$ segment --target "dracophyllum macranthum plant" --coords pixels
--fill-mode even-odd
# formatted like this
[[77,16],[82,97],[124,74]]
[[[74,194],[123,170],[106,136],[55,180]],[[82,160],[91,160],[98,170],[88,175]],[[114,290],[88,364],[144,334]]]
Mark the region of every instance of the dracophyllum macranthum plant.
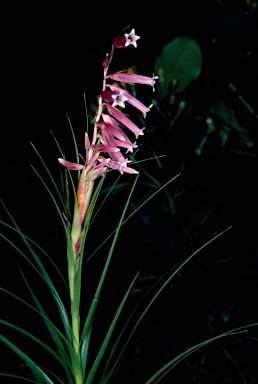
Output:
[[[66,308],[53,280],[44,266],[42,259],[38,254],[40,252],[49,258],[53,265],[58,269],[51,258],[31,239],[24,235],[4,204],[2,203],[11,220],[11,225],[1,221],[1,223],[20,235],[31,255],[31,259],[1,232],[0,235],[22,255],[49,288],[58,309],[62,323],[62,328],[56,326],[21,270],[22,277],[35,303],[35,307],[5,289],[0,289],[39,314],[43,320],[55,346],[53,349],[31,333],[1,318],[0,323],[24,335],[49,352],[49,359],[54,359],[59,365],[64,374],[62,378],[54,372],[50,372],[41,366],[30,356],[0,333],[0,340],[15,352],[29,367],[34,378],[27,378],[11,373],[0,373],[3,377],[35,383],[52,383],[87,384],[96,383],[96,375],[99,384],[110,384],[122,362],[127,347],[136,329],[159,295],[184,266],[199,252],[223,233],[216,235],[179,265],[170,269],[158,282],[153,285],[136,306],[114,340],[112,338],[115,327],[138,274],[129,285],[121,302],[117,304],[117,310],[110,324],[107,324],[107,332],[96,355],[91,358],[91,365],[88,361],[93,323],[99,298],[121,227],[146,203],[169,184],[175,177],[171,179],[141,203],[126,217],[126,211],[138,177],[138,172],[133,168],[130,160],[126,156],[137,148],[137,139],[144,134],[144,127],[140,127],[133,122],[126,112],[127,103],[134,107],[145,117],[153,105],[146,106],[123,87],[120,83],[151,85],[153,89],[158,76],[149,77],[123,71],[108,73],[116,48],[126,48],[131,45],[136,48],[139,38],[133,29],[128,33],[121,32],[115,39],[111,47],[111,52],[103,59],[103,84],[92,129],[86,132],[84,138],[85,151],[84,158],[78,151],[75,138],[76,162],[68,161],[61,150],[62,156],[57,161],[66,168],[65,177],[65,200],[45,163],[34,146],[33,147],[47,171],[62,203],[61,209],[53,193],[39,173],[35,170],[49,193],[58,212],[66,234],[67,246],[68,286],[70,308]],[[105,240],[112,238],[111,245],[86,318],[82,319],[80,315],[81,283],[84,251],[87,232],[94,217],[92,215],[97,199],[106,176],[111,170],[136,175],[133,185],[116,229]],[[175,365],[195,351],[213,341],[237,330],[232,330],[199,343],[169,361],[148,379],[146,383],[158,383]],[[71,186],[74,196],[74,206],[72,215],[69,214],[69,193],[67,185]],[[74,183],[71,171],[78,171],[78,185]],[[140,304],[146,301],[146,297],[150,298],[142,310]],[[83,157],[83,162],[78,160]]]
[[[83,240],[85,239],[85,231],[91,215],[89,209],[95,180],[102,176],[108,168],[117,170],[121,173],[138,174],[136,170],[128,166],[131,161],[126,158],[121,149],[132,153],[137,146],[136,142],[132,142],[127,135],[126,129],[132,132],[136,139],[143,134],[143,128],[139,128],[119,107],[124,108],[129,103],[143,113],[144,117],[151,107],[147,107],[128,92],[112,81],[127,83],[136,83],[154,86],[157,76],[148,77],[122,71],[109,74],[109,69],[114,53],[115,48],[125,48],[131,44],[137,48],[137,41],[140,37],[135,34],[135,30],[132,31],[116,38],[109,53],[103,61],[103,80],[102,91],[98,100],[98,108],[95,118],[92,136],[85,132],[85,148],[86,152],[84,164],[70,162],[63,158],[58,159],[61,164],[71,170],[78,170],[80,174],[70,236],[68,243],[68,271],[71,306],[71,310],[73,345],[75,356],[73,367],[76,383],[82,383],[84,374],[85,361],[87,356],[92,322],[99,292],[95,297],[90,314],[85,324],[83,343],[80,337],[80,319],[79,312]],[[107,262],[99,287],[100,292],[108,266]],[[82,363],[81,356],[82,350],[84,355]]]

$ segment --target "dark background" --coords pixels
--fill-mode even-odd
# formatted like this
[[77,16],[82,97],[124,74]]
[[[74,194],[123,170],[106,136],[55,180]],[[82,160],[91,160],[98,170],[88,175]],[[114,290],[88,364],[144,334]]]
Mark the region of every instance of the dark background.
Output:
[[[73,148],[67,114],[71,121],[83,156],[83,138],[86,127],[84,93],[90,119],[103,81],[101,62],[118,32],[129,24],[141,37],[137,49],[120,50],[115,53],[113,70],[122,70],[134,65],[140,74],[151,76],[156,59],[165,45],[176,37],[187,36],[195,40],[201,48],[203,62],[201,75],[182,92],[175,95],[175,102],[171,104],[168,97],[159,101],[148,87],[136,87],[140,99],[148,106],[155,97],[158,106],[149,113],[146,120],[146,134],[141,138],[137,161],[162,154],[160,168],[154,159],[140,164],[161,184],[181,173],[168,187],[166,192],[161,192],[127,223],[118,242],[99,306],[92,338],[92,357],[97,350],[122,295],[139,270],[140,274],[123,316],[124,320],[149,287],[171,268],[184,260],[212,237],[232,226],[228,231],[193,258],[172,281],[156,301],[134,336],[114,383],[145,383],[152,374],[171,359],[193,345],[226,331],[258,322],[258,265],[257,261],[258,245],[258,137],[257,133],[258,67],[258,13],[254,0],[203,1],[179,0],[169,4],[162,2],[138,10],[137,4],[107,4],[103,7],[93,3],[80,8],[62,8],[58,12],[40,5],[33,9],[16,9],[2,15],[1,48],[0,128],[1,132],[0,168],[1,176],[0,190],[2,199],[23,231],[48,252],[66,277],[66,245],[59,218],[47,192],[32,169],[31,164],[47,179],[47,175],[29,142],[34,144],[50,168],[58,184],[60,179],[59,153],[50,130],[73,161]],[[257,328],[252,326],[246,333],[229,336],[206,346],[184,360],[162,379],[161,383],[253,383],[258,380],[257,363]],[[48,306],[52,318],[59,324],[58,315],[44,285],[18,252],[1,239],[0,276],[2,286],[32,303],[20,274],[20,266],[44,304]],[[90,233],[85,254],[86,259],[116,226],[134,176],[123,175],[120,186],[104,206]],[[51,345],[51,340],[35,313],[1,291],[1,318],[23,327]],[[82,296],[82,316],[86,314],[108,250],[107,244],[85,265]],[[41,350],[8,328],[1,325],[1,333],[13,340],[41,364],[53,369],[58,369]],[[1,370],[28,376],[28,370],[14,354],[2,345]],[[156,183],[142,170],[129,211],[145,196],[157,191]],[[4,227],[0,230],[28,254],[20,239]],[[213,119],[215,130],[208,135],[207,117]],[[67,294],[57,277],[57,285],[68,306]],[[222,143],[220,132],[228,127],[226,143]],[[115,176],[111,174],[104,187],[109,188]],[[186,102],[186,108],[178,115],[181,100]],[[1,207],[1,220],[10,222],[6,214]],[[217,114],[217,105],[223,106],[223,115]],[[49,264],[50,274],[56,275]],[[228,84],[235,84],[234,92]],[[196,153],[202,142],[201,153]]]

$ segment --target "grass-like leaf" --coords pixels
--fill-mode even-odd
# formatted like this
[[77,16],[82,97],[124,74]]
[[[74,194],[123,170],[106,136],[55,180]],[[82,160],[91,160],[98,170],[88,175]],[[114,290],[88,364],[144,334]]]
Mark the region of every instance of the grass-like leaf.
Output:
[[[135,307],[124,326],[111,352],[104,371],[103,379],[100,384],[106,384],[114,374],[117,370],[121,362],[124,352],[138,326],[150,308],[161,293],[165,288],[184,266],[196,255],[202,250],[219,237],[226,232],[229,228],[215,236],[194,252],[183,262],[179,265],[176,269],[172,268],[151,287]],[[164,279],[164,276],[166,276],[169,275],[169,277],[165,279],[165,281],[152,297],[142,312],[140,316],[138,316],[137,320],[129,335],[127,336],[127,340],[124,342],[120,352],[115,362],[111,364],[114,355],[120,341],[124,333],[128,327],[134,315],[138,309],[141,303],[149,294],[155,290],[160,281]],[[175,269],[174,270],[171,275],[171,270]]]
[[121,216],[117,227],[115,231],[115,234],[108,254],[107,259],[100,278],[90,309],[87,317],[85,322],[81,338],[82,347],[81,348],[81,356],[84,363],[83,370],[83,377],[85,377],[85,373],[87,360],[87,355],[89,347],[90,337],[92,329],[93,322],[97,306],[100,294],[109,266],[114,250],[120,231],[122,224],[123,226],[124,219],[130,200],[138,179],[138,176],[137,176],[132,187]]
[[[161,191],[165,188],[173,181],[179,176],[179,174],[175,176],[168,181],[162,186],[148,197],[144,200],[142,204],[138,205],[125,220],[124,219],[121,225],[123,225],[135,214],[146,204],[153,198]],[[91,259],[100,248],[111,238],[114,233],[115,233],[116,229],[109,234],[106,238],[92,253],[87,260],[87,262]]]
[[37,381],[27,378],[22,376],[9,373],[5,372],[0,372],[0,376],[3,376],[7,378],[8,377],[14,379],[23,380],[29,383],[39,384],[37,382]]
[[95,360],[89,373],[86,380],[85,384],[91,384],[94,379],[95,375],[104,355],[105,352],[110,342],[113,332],[121,313],[124,306],[133,286],[139,274],[140,273],[137,273],[124,296],[118,308],[110,326],[108,330],[104,340],[100,348]]
[[[48,384],[55,384],[44,372],[34,361],[29,358],[29,356],[22,351],[16,346],[6,338],[2,335],[0,333],[0,340],[17,354],[22,360],[26,362],[35,376],[39,377],[42,381],[43,383]],[[61,380],[58,379],[59,382],[63,384]]]
[[193,346],[183,352],[172,359],[159,370],[149,379],[147,380],[145,384],[149,384],[153,383],[157,384],[165,375],[181,361],[194,352],[208,344],[219,339],[223,337],[230,336],[238,333],[242,333],[244,332],[249,328],[258,325],[258,323],[254,323],[244,326],[239,327],[228,331],[209,339],[204,340],[204,341]]
[[[44,160],[37,149],[36,148],[32,143],[30,143],[35,152],[39,158],[47,173],[57,193],[62,204],[64,211],[65,209],[65,203],[63,199],[59,188],[58,187],[54,177],[52,175]],[[43,183],[46,187],[46,183],[44,182]],[[32,168],[35,170],[35,169],[33,166]],[[41,180],[43,180],[42,178]]]
[[60,330],[59,328],[55,327],[55,326],[50,320],[48,316],[44,317],[44,314],[42,313],[34,307],[27,302],[20,298],[20,297],[5,289],[0,287],[0,291],[2,291],[19,301],[37,313],[41,317],[42,317],[44,321],[49,322],[58,334],[68,349],[70,353],[73,351],[71,346],[71,342],[66,338]]
[[38,267],[38,268],[34,265],[30,259],[17,247],[8,239],[1,234],[2,238],[3,237],[26,259],[39,274],[43,279],[50,290],[55,301],[58,307],[60,314],[68,340],[72,340],[71,331],[71,327],[68,315],[60,297],[50,277],[42,263],[26,237],[20,229],[10,213],[2,201],[2,203],[13,224],[32,256]]
[[29,332],[7,321],[0,319],[0,323],[9,327],[23,334],[27,337],[34,341],[48,351],[60,364],[64,369],[68,378],[69,382],[72,382],[72,377],[71,372],[66,361],[51,348],[46,344],[36,337]]
[[[60,356],[67,365],[70,366],[70,360],[67,354],[67,352],[59,335],[59,332],[57,332],[55,327],[53,327],[49,317],[48,316],[33,290],[30,286],[24,274],[20,271],[24,281],[34,301],[37,306],[40,313],[51,336],[56,346]],[[72,351],[71,348],[70,351]]]
[[[51,256],[47,254],[47,252],[37,243],[29,237],[25,235],[24,236],[30,243],[38,248],[42,254],[46,256],[46,257],[50,262],[53,266],[54,268],[57,272],[64,284],[68,292],[68,287],[67,283],[62,274],[60,270],[56,264]],[[4,225],[5,226],[10,229],[19,234],[21,232],[14,227],[7,223],[0,220],[0,224]],[[13,242],[10,241],[10,240],[0,233],[1,236],[11,244],[11,245],[17,249],[17,247],[15,247]],[[29,261],[31,260],[27,259],[28,262],[31,262]],[[22,255],[26,257],[24,254]]]

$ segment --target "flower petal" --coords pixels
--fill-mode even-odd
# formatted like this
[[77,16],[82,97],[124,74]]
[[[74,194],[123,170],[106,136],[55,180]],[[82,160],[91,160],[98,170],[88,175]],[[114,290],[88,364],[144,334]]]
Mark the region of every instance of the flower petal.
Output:
[[131,84],[135,83],[142,84],[151,85],[153,88],[153,92],[154,90],[154,86],[156,82],[156,79],[158,79],[158,76],[155,76],[149,77],[136,74],[128,73],[124,71],[119,71],[121,72],[116,72],[112,74],[107,76],[106,78],[109,78],[115,81],[117,81]]
[[[152,104],[148,107],[146,106],[133,96],[127,91],[114,84],[110,85],[107,86],[114,92],[123,92],[124,97],[128,98],[127,99],[126,101],[133,106],[143,113],[144,118],[146,117],[146,113],[149,112],[153,105]],[[111,105],[115,106],[114,104]]]
[[68,168],[70,170],[79,170],[83,169],[84,166],[81,164],[71,162],[64,160],[66,159],[58,158],[59,163],[64,166]]
[[135,134],[136,138],[140,135],[143,135],[143,129],[141,129],[134,124],[126,115],[115,107],[114,107],[111,105],[107,104],[106,106],[110,114],[116,119],[124,125]]

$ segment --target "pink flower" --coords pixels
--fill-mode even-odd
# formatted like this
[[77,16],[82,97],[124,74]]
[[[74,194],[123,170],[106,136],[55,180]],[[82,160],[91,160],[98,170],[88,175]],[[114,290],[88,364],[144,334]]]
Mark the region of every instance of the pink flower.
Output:
[[101,96],[104,102],[110,103],[114,106],[118,105],[119,106],[123,108],[125,108],[125,103],[128,99],[125,95],[122,89],[119,90],[121,91],[114,91],[116,92],[110,91],[103,91],[101,94]]
[[130,33],[126,33],[122,36],[118,36],[114,41],[113,45],[117,48],[123,48],[128,47],[131,43],[136,49],[137,45],[137,40],[141,37],[135,34],[135,29],[132,29]]
[[[108,161],[104,163],[96,165],[96,160],[97,162],[100,152],[101,151],[96,152],[89,160],[89,155],[90,143],[87,132],[86,134],[85,132],[85,140],[86,158],[85,163],[84,165],[76,163],[70,162],[62,158],[58,158],[59,163],[64,166],[68,168],[70,170],[83,170],[84,178],[84,182],[86,183],[94,180],[99,177],[105,172],[106,168],[105,168],[108,163],[110,159],[107,159]],[[119,151],[119,148],[115,147],[116,148],[111,147],[113,148],[108,148],[111,152],[112,150],[117,151]]]
[[105,129],[109,131],[113,136],[120,140],[125,141],[129,140],[127,136],[122,129],[119,124],[114,118],[109,115],[105,114],[102,114],[102,117],[104,121],[105,122],[99,121],[98,124],[101,129]]
[[[120,92],[119,95],[122,95],[125,101],[126,101],[133,106],[143,113],[144,118],[146,117],[146,113],[149,112],[152,107],[152,103],[149,107],[147,107],[137,99],[133,96],[127,91],[114,84],[112,85],[108,85],[109,88],[114,92]],[[113,101],[113,104],[111,105],[115,106]],[[115,105],[119,105],[118,103]]]
[[134,124],[125,114],[115,107],[109,104],[106,104],[108,111],[113,117],[125,126],[131,131],[135,134],[135,135],[137,139],[139,135],[143,135],[143,129],[141,129]]
[[66,160],[62,158],[58,158],[59,163],[64,166],[68,168],[70,170],[79,170],[83,169],[84,166],[81,164],[79,164],[67,161]]
[[[102,152],[108,152],[111,158],[114,158],[114,154],[109,152],[118,152],[118,150],[116,151],[112,151],[108,150],[109,146],[126,148],[127,152],[131,152],[132,153],[134,149],[138,147],[135,142],[133,144],[125,134],[121,135],[117,134],[116,128],[115,130],[114,130],[112,125],[101,121],[100,122],[99,120],[98,125],[101,129],[101,140],[104,145],[100,146],[95,146],[93,147]],[[120,136],[121,140],[118,139],[118,140],[113,137],[115,136]]]
[[[114,169],[120,171],[121,174],[125,173],[134,174],[138,174],[139,172],[134,169],[127,166],[127,164],[131,162],[123,156],[121,152],[120,152],[115,155],[119,154],[120,155],[119,159],[118,159],[111,161],[110,162],[108,165],[109,167]],[[105,160],[105,159],[100,157],[99,160],[101,162]]]
[[[88,160],[88,151],[86,151],[86,158],[89,162],[85,162],[85,165],[69,162],[64,159],[60,158],[58,160],[61,165],[66,166],[70,170],[82,170],[80,177],[78,186],[77,191],[77,197],[78,207],[80,215],[80,223],[82,224],[85,218],[89,203],[89,196],[91,192],[93,186],[92,182],[104,174],[111,159],[106,159],[97,165],[96,166],[96,162],[99,158],[100,152],[95,153],[92,158]],[[87,134],[85,136],[85,147],[87,146],[88,149],[89,142]],[[74,242],[77,244],[78,239]]]
[[109,167],[113,168],[114,169],[119,170],[122,175],[125,171],[125,173],[134,174],[138,174],[139,172],[132,168],[125,166],[122,165],[122,166],[117,163],[118,162],[111,161],[109,165]]
[[131,84],[134,83],[150,85],[153,87],[153,91],[155,90],[154,88],[155,82],[156,84],[156,79],[158,79],[158,76],[155,76],[149,77],[136,74],[128,73],[124,71],[119,71],[121,72],[116,72],[112,74],[107,76],[106,78],[109,78],[115,81],[117,81]]

